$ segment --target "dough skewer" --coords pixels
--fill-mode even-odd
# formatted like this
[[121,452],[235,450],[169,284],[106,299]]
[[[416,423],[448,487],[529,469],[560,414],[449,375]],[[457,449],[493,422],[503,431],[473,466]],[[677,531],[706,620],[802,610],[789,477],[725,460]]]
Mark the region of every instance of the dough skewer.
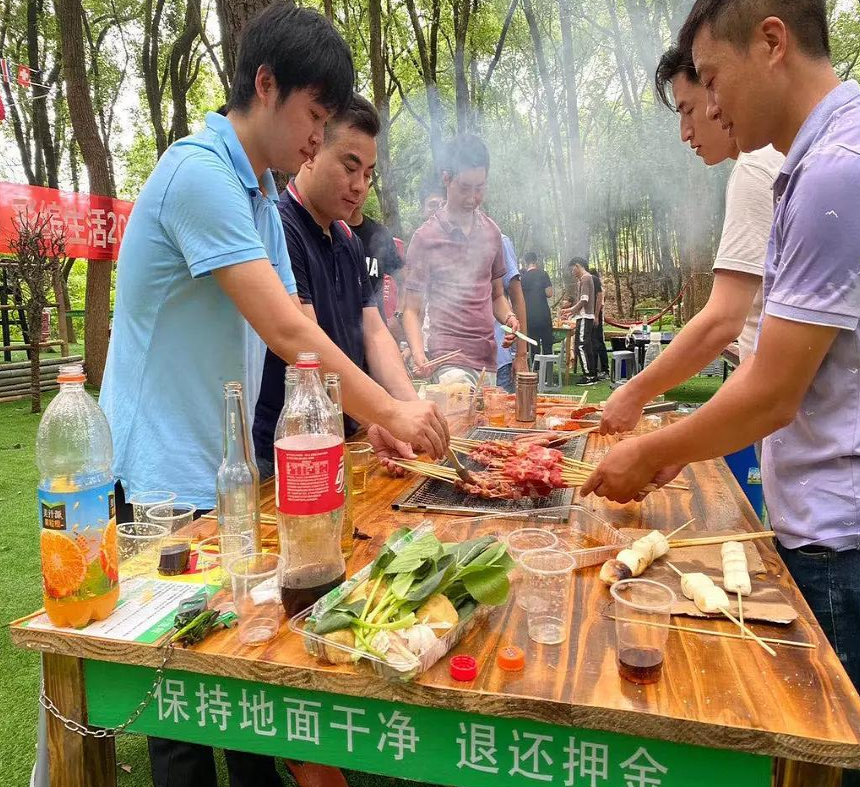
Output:
[[[728,610],[728,600],[724,591],[716,586],[710,578],[703,574],[685,574],[668,560],[666,564],[682,578],[682,589],[687,597],[692,599],[698,608],[707,614],[717,610],[721,612],[772,656],[776,656],[776,652],[744,624],[735,618]],[[718,596],[717,590],[726,602],[714,604],[715,609],[712,609],[710,604],[706,603],[710,596]],[[709,585],[703,592],[701,587],[706,580]],[[691,592],[695,586],[697,588],[696,592]]]

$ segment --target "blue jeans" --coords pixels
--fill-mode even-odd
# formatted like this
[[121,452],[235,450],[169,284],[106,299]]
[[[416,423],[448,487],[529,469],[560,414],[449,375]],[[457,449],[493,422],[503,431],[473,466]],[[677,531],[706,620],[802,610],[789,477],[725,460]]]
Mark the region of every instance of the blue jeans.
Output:
[[512,362],[498,368],[496,375],[496,385],[509,393],[515,393],[515,383],[512,371]]
[[[838,552],[813,546],[790,550],[783,547],[777,542],[777,549],[793,578],[839,658],[855,688],[860,689],[860,549]],[[860,787],[860,771],[844,771],[842,787]]]

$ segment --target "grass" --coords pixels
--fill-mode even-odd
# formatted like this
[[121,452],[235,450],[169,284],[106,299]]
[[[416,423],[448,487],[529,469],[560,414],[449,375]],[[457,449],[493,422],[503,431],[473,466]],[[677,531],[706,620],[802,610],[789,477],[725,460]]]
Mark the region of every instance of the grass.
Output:
[[[0,598],[4,599],[0,648],[0,666],[3,676],[0,686],[0,706],[3,710],[0,728],[0,787],[27,785],[35,753],[39,675],[39,660],[37,654],[13,647],[8,634],[8,623],[41,607],[41,593],[35,497],[39,477],[34,462],[36,433],[40,417],[30,413],[30,400],[26,399],[17,402],[0,404],[0,534]],[[142,736],[128,735],[117,740],[117,758],[119,763],[130,766],[131,774],[120,769],[118,776],[119,787],[141,787],[152,784],[145,741]],[[703,402],[710,398],[722,382],[720,378],[695,378],[667,393],[667,399],[692,403]],[[409,783],[383,777],[351,772],[347,776],[352,787],[390,787]],[[589,402],[601,402],[611,394],[607,381],[587,388],[569,387],[566,392],[589,391]],[[223,758],[218,754],[221,783],[226,784]],[[48,405],[55,393],[43,394],[43,408]],[[287,776],[284,783],[292,784]]]

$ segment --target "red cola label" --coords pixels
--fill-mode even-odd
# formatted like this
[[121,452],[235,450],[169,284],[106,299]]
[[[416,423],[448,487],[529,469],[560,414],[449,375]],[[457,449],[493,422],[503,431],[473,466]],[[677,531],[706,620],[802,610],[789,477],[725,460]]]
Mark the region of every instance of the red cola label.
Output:
[[283,514],[300,516],[329,513],[343,506],[345,498],[344,443],[337,436],[297,435],[278,440],[275,444],[276,490],[276,508]]

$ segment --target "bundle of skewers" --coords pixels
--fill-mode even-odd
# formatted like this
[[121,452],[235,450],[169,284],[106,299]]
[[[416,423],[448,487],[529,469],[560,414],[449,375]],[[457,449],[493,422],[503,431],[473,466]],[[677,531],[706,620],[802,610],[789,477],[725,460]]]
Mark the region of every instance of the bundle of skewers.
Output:
[[462,354],[462,350],[457,350],[448,352],[435,358],[429,359],[426,364],[422,367],[425,370],[434,370],[446,363],[452,362]]
[[[554,490],[581,486],[596,466],[566,456],[553,446],[562,444],[576,435],[589,432],[598,427],[593,427],[574,433],[559,434],[551,432],[523,436],[511,441],[490,440],[482,441],[452,437],[450,458],[452,466],[448,466],[411,460],[401,460],[398,464],[415,473],[453,484],[459,491],[485,499],[499,499],[518,500],[526,498],[534,499],[549,496]],[[465,454],[472,462],[484,466],[487,470],[475,471],[465,469],[454,454]],[[669,484],[668,488],[689,489],[683,484]]]

